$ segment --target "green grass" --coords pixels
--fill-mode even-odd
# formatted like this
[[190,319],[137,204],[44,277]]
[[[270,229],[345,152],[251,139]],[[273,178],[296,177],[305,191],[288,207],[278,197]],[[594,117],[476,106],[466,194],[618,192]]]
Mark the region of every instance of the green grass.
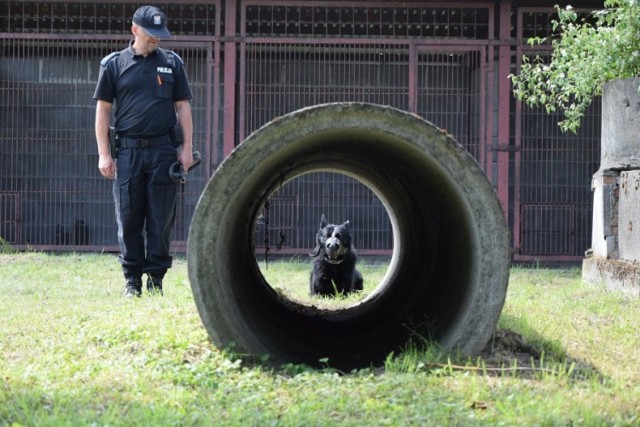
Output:
[[258,264],[263,276],[274,289],[291,300],[302,304],[313,305],[321,309],[336,309],[346,307],[364,298],[381,283],[387,271],[388,263],[367,260],[366,258],[360,258],[357,267],[363,276],[363,291],[358,293],[352,293],[348,295],[340,295],[336,298],[310,296],[309,282],[310,278],[311,258],[305,258],[294,257],[289,260],[280,259],[266,263],[262,260]]
[[[113,255],[20,253],[0,253],[0,425],[14,426],[155,425],[210,426],[214,425],[337,426],[550,425],[622,426],[640,425],[640,300],[581,283],[579,270],[513,269],[506,303],[493,347],[479,358],[469,359],[445,352],[434,345],[420,351],[409,344],[405,351],[390,355],[385,366],[346,373],[289,365],[276,370],[251,363],[229,350],[220,351],[211,345],[198,317],[189,285],[185,260],[177,258],[165,281],[165,296],[125,300],[121,296],[123,282],[117,260]],[[276,266],[304,278],[300,288],[307,293],[308,271],[296,263]],[[383,276],[384,268],[363,262],[362,269]],[[271,284],[291,294],[297,279],[289,283]]]

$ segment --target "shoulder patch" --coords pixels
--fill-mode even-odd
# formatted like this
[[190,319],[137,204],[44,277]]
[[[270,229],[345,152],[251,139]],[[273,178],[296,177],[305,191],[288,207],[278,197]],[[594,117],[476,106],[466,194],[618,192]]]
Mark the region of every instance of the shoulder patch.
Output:
[[117,58],[120,54],[119,50],[108,55],[102,59],[100,63],[102,66],[106,66],[107,63],[114,58]]

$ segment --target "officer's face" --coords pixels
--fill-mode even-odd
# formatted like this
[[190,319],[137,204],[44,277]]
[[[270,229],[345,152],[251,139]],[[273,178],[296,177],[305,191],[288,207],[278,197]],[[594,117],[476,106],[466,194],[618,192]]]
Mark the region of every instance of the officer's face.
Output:
[[135,26],[131,28],[135,38],[135,42],[137,49],[142,50],[139,54],[144,54],[151,53],[157,50],[160,40],[159,38],[156,38],[149,35],[140,27]]

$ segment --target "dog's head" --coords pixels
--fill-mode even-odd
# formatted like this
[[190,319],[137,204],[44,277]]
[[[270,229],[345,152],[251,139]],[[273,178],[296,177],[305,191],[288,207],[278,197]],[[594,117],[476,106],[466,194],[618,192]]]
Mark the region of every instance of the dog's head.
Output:
[[346,254],[350,252],[351,248],[351,237],[349,225],[349,220],[340,225],[329,224],[323,214],[321,220],[320,227],[316,235],[316,246],[314,250],[310,255],[314,257],[321,255],[326,261],[332,264],[338,264],[342,262]]

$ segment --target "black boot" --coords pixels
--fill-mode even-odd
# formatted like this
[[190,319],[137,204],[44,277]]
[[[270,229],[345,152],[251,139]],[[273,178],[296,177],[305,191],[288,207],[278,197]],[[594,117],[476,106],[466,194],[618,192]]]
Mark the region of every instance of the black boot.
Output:
[[124,297],[127,298],[137,297],[141,297],[142,287],[142,281],[140,277],[130,276],[126,278],[126,283],[124,293]]
[[159,276],[155,276],[150,274],[149,273],[146,286],[150,294],[156,294],[163,295],[163,287],[162,283],[163,277]]

